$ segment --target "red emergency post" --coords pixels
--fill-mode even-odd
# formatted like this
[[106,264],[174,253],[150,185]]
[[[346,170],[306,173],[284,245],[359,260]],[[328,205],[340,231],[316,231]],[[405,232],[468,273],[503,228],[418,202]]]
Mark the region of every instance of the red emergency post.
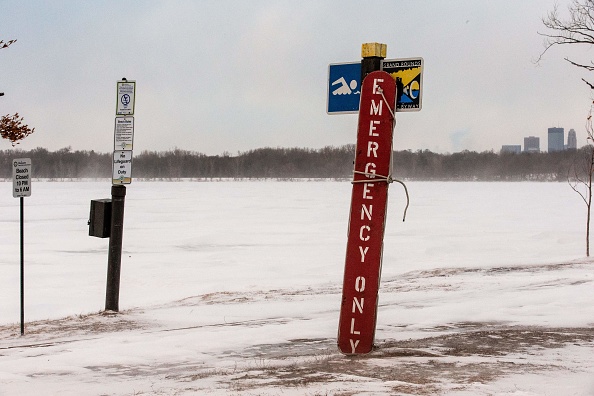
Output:
[[341,352],[347,354],[365,354],[372,350],[376,326],[378,291],[379,287],[388,190],[391,163],[396,87],[395,81],[387,72],[375,71],[365,77],[361,92],[353,184],[341,308],[338,335],[338,346]]

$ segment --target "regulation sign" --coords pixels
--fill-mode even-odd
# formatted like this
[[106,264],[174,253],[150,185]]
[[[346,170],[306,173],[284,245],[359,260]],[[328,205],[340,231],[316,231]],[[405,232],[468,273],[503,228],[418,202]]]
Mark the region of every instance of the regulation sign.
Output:
[[135,81],[122,80],[117,82],[117,98],[116,115],[134,115],[135,95]]
[[116,150],[113,154],[112,182],[113,185],[124,184],[130,184],[132,180],[132,151],[124,150]]
[[115,117],[114,140],[114,149],[125,150],[133,150],[134,124],[134,117],[130,116],[130,117]]
[[22,158],[13,160],[13,197],[17,198],[20,197],[29,197],[31,194],[31,158]]
[[372,351],[375,332],[382,252],[392,151],[393,127],[395,121],[392,115],[395,106],[396,84],[388,73],[380,71],[374,71],[367,76],[363,83],[359,116],[347,246],[338,336],[338,348],[345,354],[362,354]]

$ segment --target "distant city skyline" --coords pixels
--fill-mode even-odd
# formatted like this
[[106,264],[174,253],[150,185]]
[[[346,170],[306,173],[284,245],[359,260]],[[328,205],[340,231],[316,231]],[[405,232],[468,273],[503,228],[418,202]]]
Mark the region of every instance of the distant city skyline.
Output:
[[[549,127],[547,130],[547,151],[551,152],[567,150],[575,150],[579,148],[577,140],[577,132],[572,128],[568,131],[566,144],[565,141],[565,128],[561,127]],[[540,152],[540,137],[536,136],[528,136],[524,138],[524,147],[522,151],[522,145],[512,144],[505,144],[501,146],[500,152],[533,152]]]

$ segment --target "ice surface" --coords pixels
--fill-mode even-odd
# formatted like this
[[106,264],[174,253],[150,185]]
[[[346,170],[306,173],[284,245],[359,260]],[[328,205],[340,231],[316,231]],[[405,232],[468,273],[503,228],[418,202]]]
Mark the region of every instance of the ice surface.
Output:
[[[19,305],[19,200],[10,196],[10,183],[0,183],[0,191],[6,192],[0,202],[0,326],[0,395],[33,394],[42,385],[48,394],[79,394],[82,385],[92,394],[191,394],[212,389],[214,393],[253,394],[338,394],[347,390],[360,394],[416,394],[414,381],[365,379],[354,381],[350,370],[332,348],[337,330],[351,188],[349,182],[317,181],[135,182],[127,188],[124,228],[120,308],[124,313],[115,317],[92,314],[104,309],[108,240],[88,237],[89,200],[110,197],[109,182],[34,182],[32,197],[25,198],[26,336],[18,337]],[[469,331],[493,330],[492,337],[501,337],[509,328],[550,329],[558,335],[574,327],[582,330],[557,344],[575,346],[539,352],[538,361],[524,371],[500,370],[475,381],[455,377],[451,366],[435,389],[450,394],[544,394],[543,378],[552,391],[571,383],[572,394],[594,395],[593,340],[587,337],[594,322],[593,265],[585,256],[585,204],[565,183],[480,183],[410,182],[411,207],[403,224],[404,192],[395,184],[390,190],[376,339],[385,359],[390,344]],[[283,364],[311,367],[324,363],[333,367],[332,374],[305,385],[306,374],[292,374],[302,383],[269,384]],[[467,357],[438,357],[443,364],[455,358],[455,365],[489,365],[477,354]],[[527,353],[506,350],[502,356],[520,366]],[[416,349],[436,353],[446,338]],[[418,356],[401,360],[427,364],[433,360]],[[376,368],[387,362],[380,357],[373,360]],[[237,380],[248,373],[254,381]],[[555,371],[552,378],[542,367]]]

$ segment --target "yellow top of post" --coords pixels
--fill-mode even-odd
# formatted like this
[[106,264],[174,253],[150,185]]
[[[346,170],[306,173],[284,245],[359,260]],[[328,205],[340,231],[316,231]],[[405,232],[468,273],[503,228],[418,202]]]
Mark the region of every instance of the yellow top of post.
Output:
[[387,45],[379,43],[363,43],[362,46],[362,58],[372,57],[376,57],[385,58],[387,51]]

